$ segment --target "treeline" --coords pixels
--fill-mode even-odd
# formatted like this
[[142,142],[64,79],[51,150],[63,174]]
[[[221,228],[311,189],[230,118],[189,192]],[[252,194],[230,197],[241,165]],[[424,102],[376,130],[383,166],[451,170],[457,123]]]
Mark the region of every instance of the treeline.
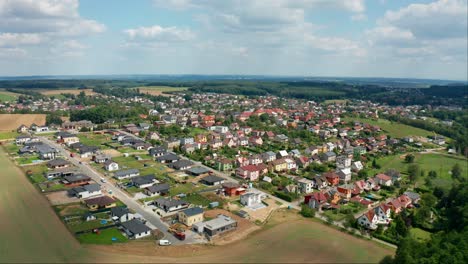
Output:
[[452,138],[454,141],[452,144],[458,151],[468,157],[468,136],[466,131],[466,127],[467,123],[462,123],[454,122],[452,126],[446,126],[439,124],[434,123],[427,121],[416,119],[409,119],[394,115],[392,115],[387,117],[389,120],[402,123],[411,126],[423,129],[434,132],[441,135]]
[[147,110],[143,108],[132,107],[130,109],[124,106],[119,105],[115,104],[110,104],[106,105],[100,105],[96,107],[83,110],[70,111],[70,121],[88,120],[96,124],[100,124],[112,119],[115,120],[120,120],[130,118],[136,118],[140,114],[146,114]]

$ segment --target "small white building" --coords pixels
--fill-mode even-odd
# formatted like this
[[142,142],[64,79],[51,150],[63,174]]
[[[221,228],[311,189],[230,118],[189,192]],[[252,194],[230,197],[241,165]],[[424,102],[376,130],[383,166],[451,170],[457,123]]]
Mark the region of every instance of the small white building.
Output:
[[104,163],[105,167],[106,170],[109,171],[115,171],[119,170],[119,167],[118,163],[114,162],[114,161],[109,160]]
[[301,179],[297,180],[297,184],[299,187],[300,192],[305,194],[313,192],[314,182],[311,180],[304,178],[299,178]]
[[240,201],[242,205],[249,207],[256,206],[254,205],[262,204],[262,199],[266,198],[265,197],[265,195],[261,193],[251,192],[243,194],[240,197]]

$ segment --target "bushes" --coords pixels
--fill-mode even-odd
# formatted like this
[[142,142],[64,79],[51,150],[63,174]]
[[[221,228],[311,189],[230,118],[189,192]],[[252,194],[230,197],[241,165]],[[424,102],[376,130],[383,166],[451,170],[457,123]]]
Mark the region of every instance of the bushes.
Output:
[[311,208],[310,207],[306,205],[302,205],[300,213],[301,215],[308,218],[312,218],[315,217],[316,211],[315,209]]
[[292,196],[283,192],[276,191],[275,190],[274,195],[277,197],[286,201],[291,202],[292,202],[293,198]]
[[398,245],[398,242],[394,239],[390,238],[386,236],[374,233],[374,234],[371,235],[376,238],[392,244],[397,245]]

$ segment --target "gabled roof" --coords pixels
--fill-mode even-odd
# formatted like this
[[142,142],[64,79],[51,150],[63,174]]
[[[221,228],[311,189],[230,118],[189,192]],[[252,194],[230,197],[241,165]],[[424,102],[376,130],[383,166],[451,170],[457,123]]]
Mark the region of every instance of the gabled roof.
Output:
[[192,207],[194,208],[189,208],[182,211],[180,212],[183,213],[187,216],[188,216],[188,217],[197,215],[202,214],[203,214],[204,210],[202,208],[198,207]]
[[206,176],[200,180],[208,183],[212,183],[221,182],[225,180],[226,179],[213,175],[208,175],[210,176]]
[[116,202],[116,200],[108,196],[102,196],[98,197],[85,200],[85,203],[89,205],[92,205],[105,206]]
[[111,214],[115,216],[120,217],[122,216],[130,213],[129,209],[125,207],[122,207],[118,206],[120,207],[115,207],[111,208],[110,213],[111,211]]
[[135,234],[139,234],[151,231],[151,229],[140,221],[140,220],[135,218],[129,221],[121,223],[122,227],[131,233],[135,235]]
[[170,188],[169,184],[165,183],[161,184],[159,184],[148,187],[146,189],[152,193],[160,192],[164,192],[169,190]]

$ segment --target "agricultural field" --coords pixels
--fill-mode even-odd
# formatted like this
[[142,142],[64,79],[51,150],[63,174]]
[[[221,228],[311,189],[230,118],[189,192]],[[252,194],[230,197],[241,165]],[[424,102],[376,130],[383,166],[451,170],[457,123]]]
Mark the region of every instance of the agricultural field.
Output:
[[1,223],[2,237],[0,240],[0,254],[2,262],[45,262],[49,263],[54,262],[76,262],[83,251],[79,244],[69,232],[51,208],[46,198],[39,193],[28,181],[21,170],[14,165],[8,158],[2,147],[0,149],[0,168],[2,168],[2,183],[0,186],[0,212],[9,217],[4,217]]
[[142,93],[159,96],[171,96],[170,94],[164,93],[166,92],[170,92],[183,91],[189,89],[186,87],[179,87],[161,86],[144,86],[140,87],[134,87],[137,88],[141,91],[139,92]]
[[[433,184],[438,186],[450,188],[452,182],[450,171],[457,162],[462,168],[462,174],[468,179],[468,172],[466,164],[467,164],[468,160],[459,156],[450,156],[447,154],[428,154],[414,153],[415,157],[414,163],[420,165],[421,170],[424,170],[427,177],[428,172],[432,170],[436,171],[437,175],[437,178],[433,180]],[[379,172],[384,172],[388,169],[392,168],[398,170],[403,173],[406,174],[408,163],[405,162],[403,156],[393,155],[391,156],[387,156],[377,160],[377,164],[381,165],[381,169],[374,169],[370,171],[372,175]],[[420,183],[424,183],[424,176],[419,178]]]
[[[153,242],[145,242],[121,244],[115,244],[111,247],[100,245],[89,247],[94,250],[99,251],[99,255],[95,256],[97,261],[147,262],[205,262],[228,263],[236,262],[243,263],[267,263],[271,262],[280,263],[292,262],[297,263],[309,262],[334,263],[342,262],[349,263],[375,263],[379,261],[385,256],[394,254],[394,249],[387,248],[370,241],[360,239],[327,226],[317,221],[300,217],[295,211],[282,210],[273,214],[264,229],[257,231],[240,241],[220,246],[188,245],[173,247],[155,247]],[[139,256],[134,256],[137,251]]]
[[16,101],[16,100],[20,94],[7,91],[3,90],[0,90],[0,102],[12,102]]
[[46,114],[0,114],[0,132],[7,131],[9,132],[14,131],[21,125],[23,124],[27,126],[29,126],[34,123],[38,125],[45,125],[46,118]]
[[425,137],[434,135],[434,133],[429,131],[414,127],[403,124],[397,122],[393,122],[385,119],[378,119],[378,120],[359,118],[351,117],[347,117],[342,119],[348,122],[352,121],[356,121],[378,126],[386,133],[395,138],[402,138],[408,136],[418,136]]
[[86,95],[91,96],[97,94],[91,90],[93,89],[51,89],[49,90],[40,90],[39,92],[44,95],[48,96],[64,94],[72,94],[77,95],[81,92],[84,91]]

